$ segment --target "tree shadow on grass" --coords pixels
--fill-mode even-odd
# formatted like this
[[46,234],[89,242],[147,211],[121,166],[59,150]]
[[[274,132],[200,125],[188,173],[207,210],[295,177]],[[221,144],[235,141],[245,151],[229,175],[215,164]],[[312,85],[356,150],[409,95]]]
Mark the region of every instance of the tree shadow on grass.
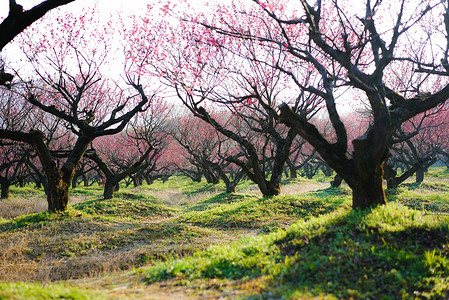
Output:
[[358,211],[340,212],[295,224],[283,234],[276,233],[272,236],[260,236],[255,240],[243,240],[228,248],[213,249],[197,256],[194,264],[183,262],[151,271],[153,278],[169,279],[172,275],[170,269],[177,270],[176,276],[184,272],[192,272],[200,278],[222,278],[234,280],[263,277],[270,278],[262,295],[268,298],[293,298],[326,297],[366,299],[387,298],[395,299],[421,297],[440,298],[449,296],[449,261],[447,257],[449,253],[449,227],[447,223],[435,224],[431,222],[418,221],[418,213],[396,204],[391,206],[377,208],[370,211]]
[[[279,291],[287,289],[293,298],[296,294],[318,296],[331,294],[339,298],[358,298],[363,299],[383,297],[394,299],[406,297],[419,297],[430,295],[437,298],[449,295],[449,286],[438,286],[442,282],[449,283],[449,266],[447,258],[449,251],[449,240],[448,227],[429,227],[425,225],[411,225],[401,229],[386,230],[382,229],[375,223],[367,224],[366,219],[370,218],[371,211],[356,212],[352,211],[345,216],[327,224],[316,234],[298,234],[292,231],[286,237],[275,242],[279,248],[282,256],[289,259],[289,267],[275,277],[276,287]],[[379,218],[378,222],[384,221]]]

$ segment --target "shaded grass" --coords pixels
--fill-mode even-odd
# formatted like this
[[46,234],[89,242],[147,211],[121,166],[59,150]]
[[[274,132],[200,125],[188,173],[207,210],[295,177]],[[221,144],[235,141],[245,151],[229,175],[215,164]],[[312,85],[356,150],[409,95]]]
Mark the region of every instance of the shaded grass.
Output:
[[184,278],[188,280],[218,278],[232,280],[254,278],[264,278],[269,287],[263,292],[268,296],[276,298],[334,297],[339,298],[375,298],[380,295],[394,299],[416,297],[447,297],[449,293],[449,267],[447,257],[448,251],[449,231],[447,219],[437,217],[430,219],[421,216],[420,212],[392,203],[369,212],[351,211],[340,209],[336,212],[296,223],[286,230],[280,230],[266,236],[249,237],[230,245],[212,246],[207,251],[179,260],[174,260],[155,266],[148,271],[146,281],[152,282],[176,278]]

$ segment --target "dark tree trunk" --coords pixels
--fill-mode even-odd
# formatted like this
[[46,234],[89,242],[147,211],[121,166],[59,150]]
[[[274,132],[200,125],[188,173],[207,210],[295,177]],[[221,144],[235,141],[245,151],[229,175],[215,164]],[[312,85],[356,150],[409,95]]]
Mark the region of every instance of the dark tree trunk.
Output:
[[385,139],[383,146],[378,141],[378,148],[372,146],[374,143],[375,138],[378,133],[370,130],[367,137],[353,141],[354,149],[353,160],[355,177],[354,175],[349,182],[341,173],[342,176],[350,186],[353,192],[353,209],[365,209],[372,208],[376,206],[386,204],[386,198],[383,186],[383,166],[388,156],[388,143]]
[[69,187],[69,183],[64,181],[60,178],[56,178],[52,179],[49,179],[48,186],[47,203],[48,201],[48,210],[53,212],[62,211],[66,210],[68,203]]
[[333,173],[334,170],[331,168],[326,164],[327,165],[322,165],[321,168],[322,171],[325,176],[330,177]]
[[207,183],[214,184],[218,184],[219,182],[219,180],[217,176],[210,171],[209,170],[205,170],[204,175],[207,182]]
[[397,188],[399,184],[397,178],[396,179],[397,173],[397,171],[389,164],[384,164],[384,179],[386,179],[387,183],[387,189],[395,189]]
[[8,179],[2,176],[0,176],[1,193],[0,198],[1,199],[7,199],[9,198],[10,184],[10,183]]
[[416,172],[416,182],[418,183],[422,183],[424,179],[425,173],[427,170],[427,168],[423,167],[421,168],[419,168]]
[[194,182],[201,182],[201,176],[202,178],[201,174],[191,174],[187,176]]
[[72,187],[74,190],[77,186],[77,176],[74,176],[72,179]]
[[292,179],[296,179],[297,177],[297,167],[295,167],[293,163],[289,160],[287,160],[286,163],[288,167],[290,175],[291,180]]
[[107,178],[105,182],[104,191],[104,199],[110,199],[114,198],[114,192],[118,191],[119,189],[119,185],[116,179],[115,181],[114,178]]
[[228,182],[230,183],[226,184],[226,193],[234,193],[236,192],[236,188],[237,184],[236,182]]
[[40,180],[35,180],[35,187],[36,189],[40,189],[42,186],[42,184]]
[[281,194],[281,190],[280,183],[276,184],[272,184],[271,182],[267,181],[266,181],[262,184],[258,184],[259,188],[262,193],[264,197],[268,197],[280,195]]
[[383,177],[381,168],[375,168],[372,170],[366,171],[366,175],[356,184],[352,186],[353,198],[353,209],[365,209],[374,207],[378,205],[382,205],[386,204],[386,199],[382,183]]
[[144,175],[143,175],[145,180],[147,184],[147,185],[151,185],[153,183],[153,179],[151,175],[144,173]]
[[139,180],[137,176],[131,176],[132,182],[134,187],[138,187],[139,185]]
[[342,178],[339,174],[336,174],[334,178],[335,179],[330,182],[331,186],[332,187],[337,188],[335,187],[340,187],[342,183],[343,179]]

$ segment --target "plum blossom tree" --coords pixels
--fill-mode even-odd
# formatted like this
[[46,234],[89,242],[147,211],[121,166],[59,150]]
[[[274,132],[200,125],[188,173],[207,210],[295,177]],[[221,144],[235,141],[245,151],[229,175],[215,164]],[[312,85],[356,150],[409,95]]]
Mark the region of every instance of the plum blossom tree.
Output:
[[[45,141],[44,132],[33,127],[29,131],[0,129],[0,138],[24,142],[33,146],[40,160],[48,185],[47,194],[48,210],[53,211],[61,211],[67,208],[69,186],[79,163],[93,140],[98,137],[116,134],[123,130],[131,119],[138,113],[145,110],[152,97],[147,97],[143,88],[136,79],[127,75],[128,89],[121,88],[104,78],[101,73],[101,67],[109,53],[109,46],[106,37],[111,31],[111,27],[97,25],[94,31],[86,31],[83,26],[86,22],[94,26],[95,20],[88,14],[81,19],[68,14],[52,24],[44,23],[40,24],[49,28],[46,35],[39,40],[24,39],[24,51],[34,68],[34,76],[32,80],[23,79],[23,83],[14,87],[13,91],[34,107],[48,115],[61,120],[64,127],[74,135],[75,139],[61,165],[57,164],[54,156]],[[69,18],[72,22],[66,22]]]
[[[220,179],[225,183],[227,193],[234,193],[237,185],[244,176],[243,170],[226,159],[228,156],[241,154],[240,147],[230,139],[218,132],[215,128],[189,113],[184,112],[173,124],[172,134],[173,138],[183,149],[182,153],[190,166],[190,168],[177,164],[178,168],[184,174],[190,177],[194,180],[198,180],[204,175],[208,183],[218,183]],[[229,115],[225,112],[212,113],[214,119],[221,120],[231,119],[235,116]]]
[[[426,112],[412,118],[405,122],[393,137],[392,155],[385,166],[384,178],[387,179],[387,188],[397,188],[398,185],[403,182],[414,174],[416,174],[416,182],[421,183],[424,179],[424,173],[430,166],[436,162],[438,158],[438,154],[445,145],[446,130],[443,129],[448,126],[447,111],[447,107],[440,106],[435,109]],[[403,170],[399,176],[396,169],[400,167]]]
[[162,152],[166,146],[167,138],[167,118],[171,111],[172,107],[165,102],[159,99],[154,101],[150,104],[145,112],[138,113],[134,119],[129,122],[127,128],[119,134],[105,136],[98,139],[94,142],[93,147],[85,153],[85,156],[95,162],[105,177],[104,188],[104,198],[107,199],[113,198],[113,193],[118,190],[119,184],[125,178],[144,171],[151,172],[156,170],[158,161]]
[[[256,183],[265,197],[280,194],[280,183],[285,163],[288,157],[291,145],[296,135],[295,130],[287,128],[278,121],[273,108],[283,100],[292,98],[285,94],[285,81],[288,76],[262,62],[267,59],[271,60],[273,52],[259,52],[253,44],[237,38],[218,38],[214,33],[195,23],[186,22],[181,24],[181,28],[168,30],[160,25],[159,29],[163,28],[163,41],[169,41],[158,45],[154,40],[147,39],[131,40],[129,54],[131,59],[136,62],[136,71],[151,76],[163,78],[163,82],[175,91],[177,96],[193,115],[207,123],[222,135],[239,145],[240,153],[229,155],[225,159],[243,169],[247,177]],[[303,101],[306,95],[294,96],[291,103],[297,103],[296,108],[307,109],[314,104],[314,97],[308,97],[307,101]],[[216,111],[209,109],[212,105],[235,117],[228,120],[215,118]],[[135,31],[140,38],[153,27],[147,27],[145,20]]]
[[[393,136],[403,123],[409,119],[442,103],[449,97],[449,87],[447,79],[449,72],[448,56],[449,46],[447,39],[449,26],[448,5],[446,1],[421,1],[417,3],[404,0],[395,2],[377,1],[365,1],[363,11],[353,10],[350,1],[312,1],[301,0],[301,8],[289,7],[286,2],[254,0],[252,6],[243,7],[236,4],[225,13],[212,20],[200,20],[207,28],[226,36],[259,43],[261,51],[266,48],[276,53],[274,63],[266,59],[266,63],[290,76],[292,83],[305,93],[318,97],[321,104],[316,109],[325,110],[335,133],[331,139],[325,137],[307,116],[308,111],[296,111],[287,103],[279,107],[280,113],[279,120],[307,140],[327,163],[348,183],[353,193],[353,209],[363,209],[386,203],[382,179],[384,165],[389,156]],[[351,100],[353,107],[362,102],[370,107],[371,122],[363,135],[351,140],[339,110],[340,104]],[[312,80],[302,81],[304,68],[310,70]],[[407,84],[397,84],[398,78],[408,78]],[[395,73],[398,69],[407,71],[401,74]]]

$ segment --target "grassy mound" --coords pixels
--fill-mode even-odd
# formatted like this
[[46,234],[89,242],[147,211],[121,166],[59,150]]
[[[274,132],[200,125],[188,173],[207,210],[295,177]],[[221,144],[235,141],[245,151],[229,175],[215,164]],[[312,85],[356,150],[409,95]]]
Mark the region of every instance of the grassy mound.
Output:
[[222,193],[203,200],[188,208],[186,213],[176,219],[180,222],[188,223],[200,226],[214,227],[226,229],[233,228],[239,228],[262,229],[265,231],[271,231],[291,223],[300,218],[308,218],[332,211],[342,204],[347,203],[348,199],[346,191],[341,189],[328,189],[302,195],[282,195],[274,197],[262,198],[253,195],[237,194],[230,194]]
[[[40,213],[28,215],[10,220],[6,220],[0,223],[0,280],[13,281],[36,281],[43,282],[72,279],[96,276],[110,272],[140,267],[153,261],[167,260],[171,257],[179,257],[192,254],[200,249],[204,249],[212,243],[227,242],[230,238],[212,230],[183,224],[174,223],[164,217],[156,222],[152,222],[148,219],[133,219],[119,217],[113,217],[109,214],[105,216],[87,213],[70,207],[68,211],[62,214]],[[130,210],[122,205],[124,200],[116,201],[117,207],[112,206],[111,211]],[[88,201],[84,207],[88,213],[92,202]]]
[[368,212],[352,211],[342,209],[326,215],[309,219],[294,224],[286,230],[281,230],[269,235],[246,238],[232,245],[213,246],[206,251],[187,258],[159,264],[148,271],[146,281],[152,282],[176,278],[183,278],[191,280],[216,278],[235,280],[245,280],[251,278],[262,278],[268,288],[259,291],[270,297],[302,298],[313,297],[348,298],[374,298],[380,295],[391,298],[436,297],[449,297],[449,262],[448,258],[449,226],[446,217],[425,215],[400,204],[393,203]]
[[147,196],[145,197],[132,194],[122,194],[120,199],[119,197],[111,199],[98,199],[90,200],[74,205],[75,209],[79,210],[91,215],[96,215],[116,217],[135,218],[158,217],[163,216],[167,217],[175,214],[177,210],[158,203],[155,198]]

